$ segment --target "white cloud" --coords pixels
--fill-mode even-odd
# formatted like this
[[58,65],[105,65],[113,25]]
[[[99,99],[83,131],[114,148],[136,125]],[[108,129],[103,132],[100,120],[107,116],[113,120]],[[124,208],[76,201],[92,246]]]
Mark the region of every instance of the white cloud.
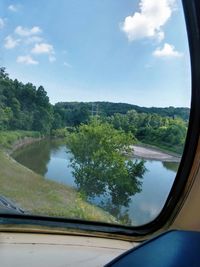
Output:
[[38,44],[38,42],[31,51],[32,53],[37,54],[54,54],[54,49],[52,45],[47,43],[42,43]]
[[12,4],[8,6],[8,9],[13,12],[17,12],[18,10],[18,6],[16,5],[12,5]]
[[54,49],[52,45],[47,43],[36,43],[31,51],[31,53],[39,55],[40,54],[44,54],[48,55],[49,62],[52,63],[56,61],[56,59]]
[[18,56],[17,59],[17,63],[22,63],[28,65],[37,65],[39,62],[33,59],[30,55],[25,55],[27,56]]
[[42,42],[43,38],[39,36],[32,36],[28,37],[25,41],[26,44],[37,43]]
[[25,36],[25,37],[41,33],[43,31],[37,26],[35,26],[31,28],[26,28],[21,26],[17,26],[15,30],[15,33],[21,36]]
[[[10,35],[5,38],[5,48],[9,49],[13,48],[19,44],[20,43],[29,51],[30,51],[29,55],[22,56],[18,56],[17,58],[17,62],[19,63],[30,64],[35,65],[39,63],[39,62],[35,60],[33,54],[36,55],[45,55],[48,57],[48,61],[52,63],[56,61],[56,58],[55,53],[53,45],[50,44],[45,42],[43,36],[38,34],[42,33],[42,31],[39,26],[35,26],[31,28],[21,27],[23,26],[17,26],[15,29],[14,34],[15,32],[15,38]],[[30,44],[32,46],[32,50],[30,46]],[[18,38],[17,40],[17,36],[18,34]]]
[[0,29],[3,29],[5,25],[4,19],[0,18]]
[[51,63],[56,61],[56,57],[51,55],[49,57],[49,62],[51,62]]
[[173,11],[175,8],[175,0],[141,0],[139,4],[140,11],[135,13],[131,16],[127,16],[124,21],[121,27],[127,36],[130,41],[146,38],[152,38],[156,39],[160,41],[164,39],[164,32],[162,28],[171,16]]
[[4,47],[7,49],[13,49],[14,48],[19,44],[20,40],[21,39],[15,39],[11,36],[9,35],[4,39],[5,43],[4,41]]
[[164,48],[157,48],[153,53],[154,56],[157,57],[163,58],[170,57],[182,57],[183,55],[183,54],[177,51],[176,51],[174,46],[167,43],[165,43],[163,47]]

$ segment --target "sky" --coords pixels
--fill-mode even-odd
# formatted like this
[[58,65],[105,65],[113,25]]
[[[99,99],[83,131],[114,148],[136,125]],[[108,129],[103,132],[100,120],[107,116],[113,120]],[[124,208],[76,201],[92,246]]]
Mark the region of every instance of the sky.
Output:
[[5,67],[11,78],[20,80],[25,83],[30,82],[37,86],[43,85],[48,94],[51,104],[62,101],[105,101],[129,103],[147,107],[190,106],[191,85],[190,76],[190,61],[185,24],[181,1],[177,0],[50,0],[22,0],[16,1],[0,0],[0,66]]

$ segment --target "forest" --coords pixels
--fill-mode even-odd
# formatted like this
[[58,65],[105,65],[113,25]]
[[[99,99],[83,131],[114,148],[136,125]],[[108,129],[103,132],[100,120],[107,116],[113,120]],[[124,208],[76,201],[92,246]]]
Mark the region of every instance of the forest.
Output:
[[61,136],[65,134],[67,130],[75,131],[80,125],[89,123],[92,117],[97,117],[103,123],[111,124],[115,129],[124,131],[126,133],[131,133],[136,141],[141,143],[153,145],[179,153],[182,153],[187,131],[190,109],[183,107],[169,107],[163,108],[153,107],[149,108],[123,103],[99,102],[61,102],[54,105],[50,103],[48,95],[43,86],[36,87],[31,83],[24,84],[16,79],[11,79],[5,69],[1,66],[0,71],[0,132],[21,130],[22,131],[37,131],[44,135],[56,135]]

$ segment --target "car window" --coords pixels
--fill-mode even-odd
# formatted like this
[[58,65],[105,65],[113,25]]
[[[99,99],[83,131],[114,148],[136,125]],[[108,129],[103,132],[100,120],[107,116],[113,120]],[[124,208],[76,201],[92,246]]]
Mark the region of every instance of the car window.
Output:
[[185,23],[181,1],[175,0],[124,0],[94,1],[88,0],[80,1],[74,0],[28,1],[11,2],[3,0],[0,4],[0,36],[1,40],[0,73],[0,209],[2,213],[28,214],[70,218],[130,226],[139,226],[151,222],[159,215],[167,199],[175,179],[184,148],[190,113],[191,90],[189,53]]

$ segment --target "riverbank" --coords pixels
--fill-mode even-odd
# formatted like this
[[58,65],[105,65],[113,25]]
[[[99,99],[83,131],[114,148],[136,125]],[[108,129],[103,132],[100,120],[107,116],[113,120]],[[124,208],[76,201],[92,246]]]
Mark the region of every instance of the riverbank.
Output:
[[166,162],[180,162],[181,158],[181,156],[173,154],[173,153],[168,152],[164,152],[157,148],[153,148],[148,146],[142,145],[134,145],[132,146],[133,150],[133,155],[134,157],[138,157],[143,159],[152,160],[156,160]]
[[32,144],[36,142],[38,142],[44,139],[45,137],[34,138],[32,137],[25,137],[25,138],[17,140],[12,146],[11,148],[7,150],[7,152],[9,155],[13,155],[11,154],[13,153],[17,150],[28,145]]
[[0,149],[10,155],[11,154],[16,150],[22,147],[44,139],[44,136],[39,133],[40,132],[28,131],[23,131],[19,130],[17,131],[0,131]]
[[115,218],[101,209],[82,200],[78,192],[74,189],[64,185],[46,179],[18,163],[4,152],[0,151],[0,195],[10,199],[25,211],[32,214],[64,217],[100,221],[113,223],[117,223]]
[[0,195],[12,201],[14,204],[22,209],[27,213],[39,215],[43,215],[63,217],[99,221],[111,223],[117,223],[116,219],[111,215],[100,208],[85,201],[84,201],[76,190],[66,185],[60,184],[56,182],[48,180],[15,161],[10,155],[14,151],[19,148],[41,140],[43,137],[33,137],[31,133],[27,134],[30,136],[25,136],[25,132],[21,133],[11,132],[6,134],[1,132],[0,167]]

